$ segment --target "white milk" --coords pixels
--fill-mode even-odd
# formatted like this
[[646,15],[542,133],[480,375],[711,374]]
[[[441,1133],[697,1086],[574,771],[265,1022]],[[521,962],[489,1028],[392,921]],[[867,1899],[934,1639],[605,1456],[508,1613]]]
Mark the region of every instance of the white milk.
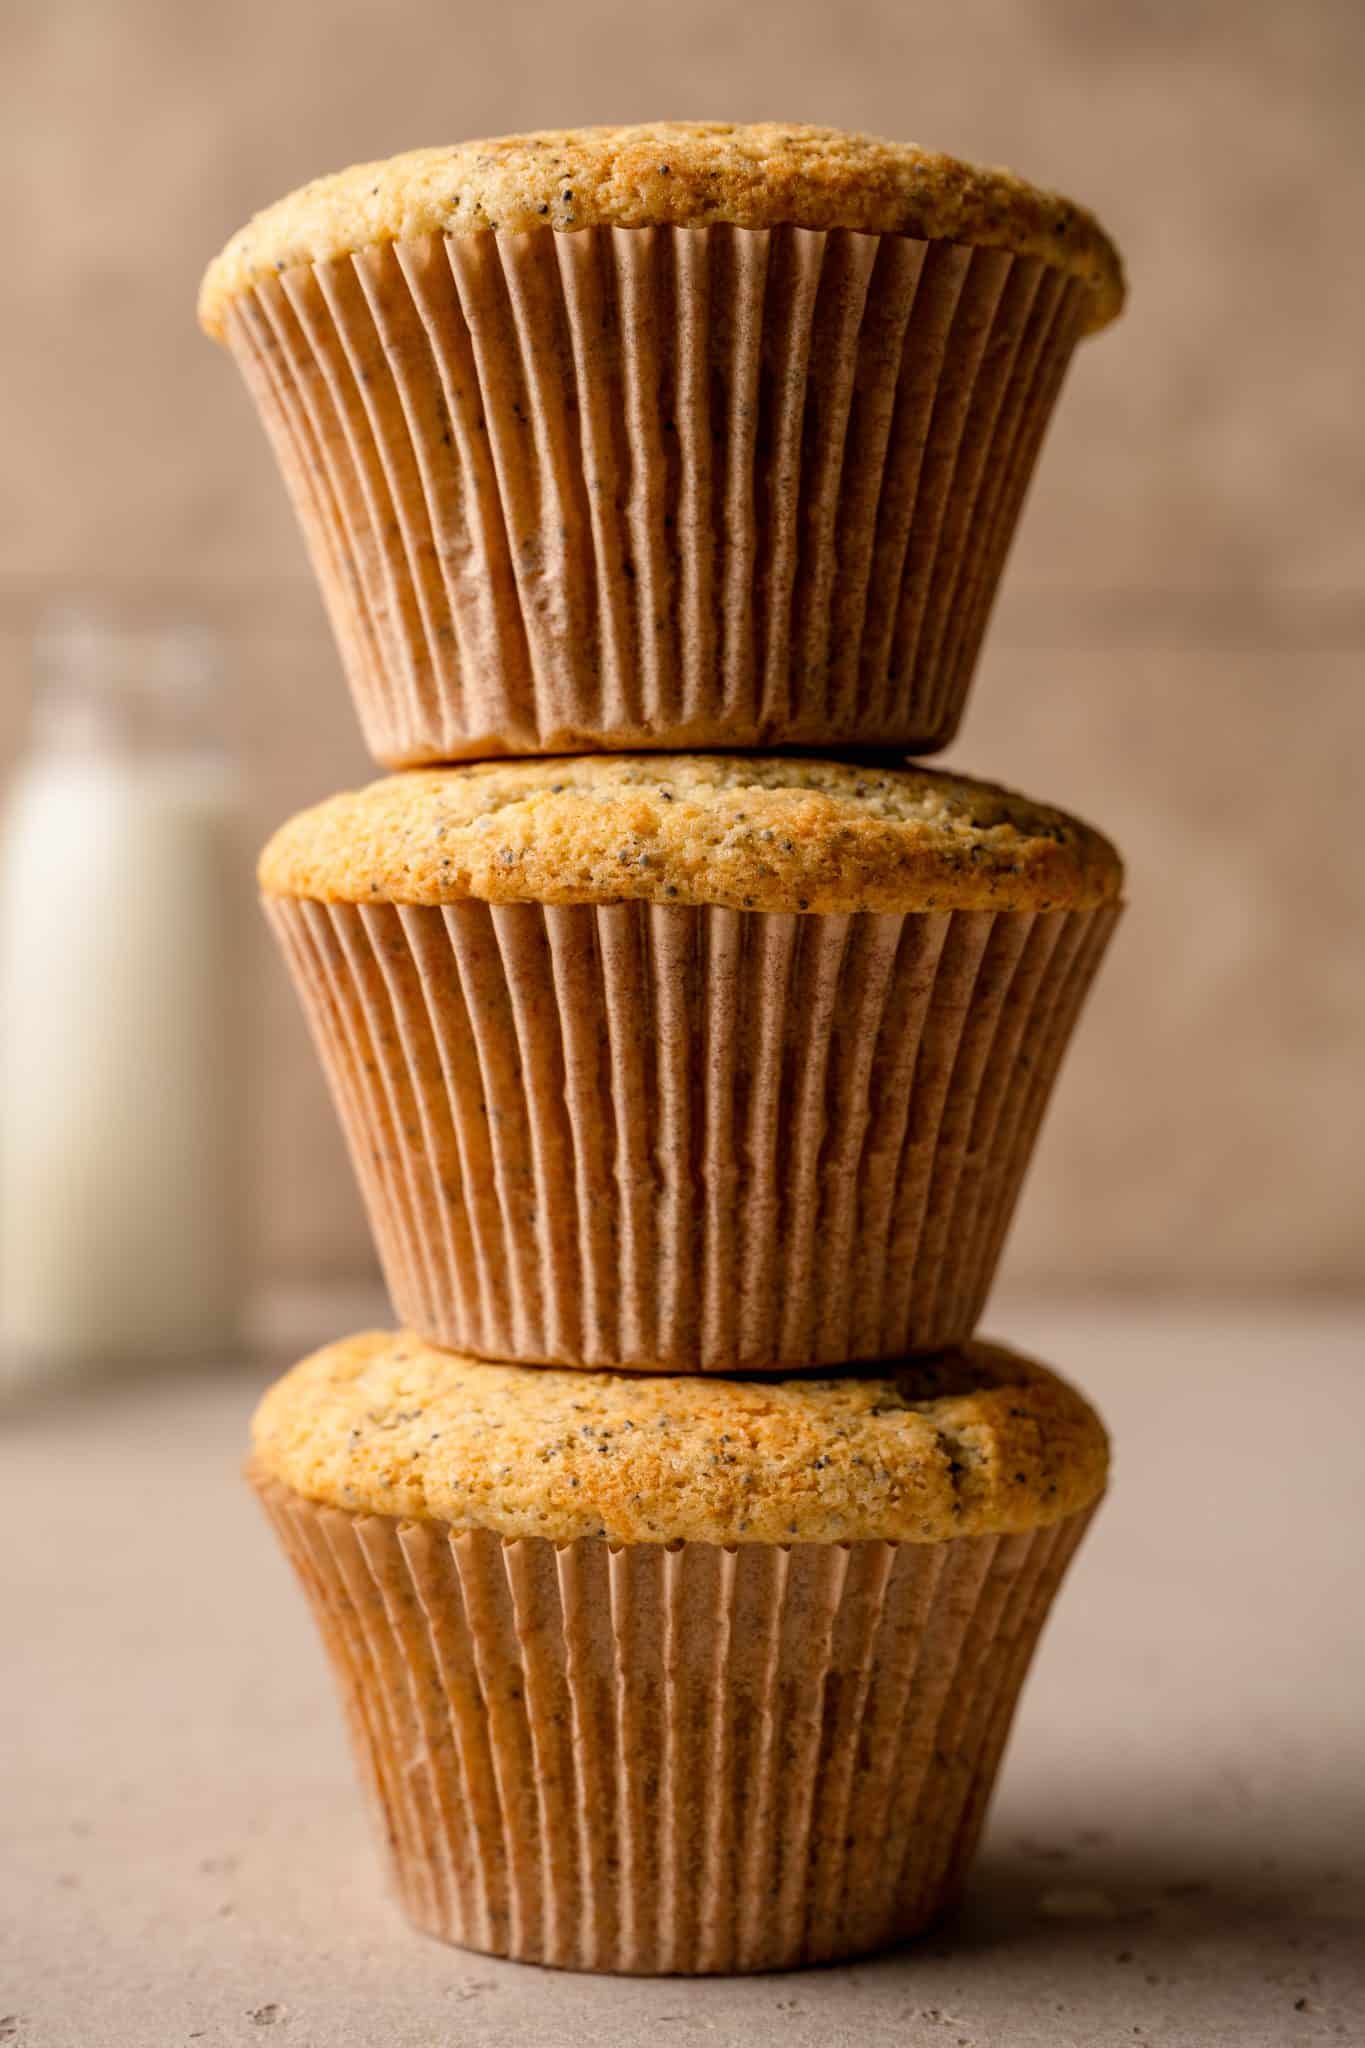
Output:
[[208,749],[154,750],[60,744],[36,751],[11,787],[0,837],[0,1373],[20,1377],[92,1363],[189,1357],[231,1345],[238,1310],[237,1074],[232,926],[235,795],[230,767]]

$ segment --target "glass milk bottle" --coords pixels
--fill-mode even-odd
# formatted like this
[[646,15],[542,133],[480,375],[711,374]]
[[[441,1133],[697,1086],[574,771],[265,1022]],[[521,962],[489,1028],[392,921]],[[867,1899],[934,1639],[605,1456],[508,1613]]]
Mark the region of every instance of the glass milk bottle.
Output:
[[237,1041],[233,950],[236,784],[228,754],[210,738],[218,681],[214,646],[201,630],[129,628],[74,615],[53,622],[41,636],[30,747],[8,791],[0,833],[0,1382],[225,1352],[235,1341],[238,1311]]

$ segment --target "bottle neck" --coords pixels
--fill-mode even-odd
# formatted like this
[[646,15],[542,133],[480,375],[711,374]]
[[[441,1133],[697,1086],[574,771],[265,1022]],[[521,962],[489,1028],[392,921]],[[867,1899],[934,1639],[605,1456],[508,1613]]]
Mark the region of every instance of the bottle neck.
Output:
[[34,751],[60,756],[162,756],[221,749],[219,667],[216,643],[206,629],[192,625],[131,623],[86,611],[66,611],[46,620],[36,640],[36,682],[31,729]]

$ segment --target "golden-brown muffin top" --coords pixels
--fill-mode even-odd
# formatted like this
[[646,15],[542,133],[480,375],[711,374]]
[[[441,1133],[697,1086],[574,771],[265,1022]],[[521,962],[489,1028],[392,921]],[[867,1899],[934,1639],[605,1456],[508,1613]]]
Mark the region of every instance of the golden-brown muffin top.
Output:
[[1109,1451],[1103,1424],[1082,1397],[1054,1374],[1002,1347],[977,1342],[930,1360],[877,1368],[876,1375],[788,1380],[658,1376],[494,1364],[436,1350],[412,1335],[372,1332],[335,1343],[298,1364],[267,1392],[253,1420],[254,1470],[313,1501],[348,1510],[563,1542],[594,1535],[620,1544],[892,1540],[918,1543],[1044,1527],[1093,1503],[1105,1486]]
[[983,168],[919,147],[825,128],[779,123],[666,122],[534,133],[415,151],[320,178],[254,216],[211,264],[201,286],[198,315],[208,333],[221,337],[228,303],[274,271],[343,256],[364,247],[423,235],[552,228],[732,225],[760,229],[782,225],[896,234],[1006,249],[1038,258],[1083,280],[1092,292],[1091,329],[1115,319],[1125,297],[1121,265],[1113,244],[1089,212],[1002,169]]
[[628,900],[788,912],[1081,908],[1116,900],[1123,880],[1119,855],[1097,831],[1058,810],[969,778],[913,767],[887,768],[789,757],[611,755],[518,761],[405,772],[327,800],[282,825],[260,857],[259,878],[265,893],[329,901],[437,904],[473,898],[493,903],[604,903]]

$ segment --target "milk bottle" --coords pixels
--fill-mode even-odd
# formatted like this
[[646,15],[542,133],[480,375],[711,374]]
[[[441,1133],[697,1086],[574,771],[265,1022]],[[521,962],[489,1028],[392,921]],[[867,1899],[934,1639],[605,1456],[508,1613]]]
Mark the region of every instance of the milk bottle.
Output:
[[216,674],[211,643],[190,630],[134,630],[69,616],[43,634],[31,746],[8,791],[0,833],[0,1382],[117,1363],[185,1359],[232,1346],[239,1307],[237,1129],[239,1124],[233,947],[236,784],[228,756],[208,739]]

